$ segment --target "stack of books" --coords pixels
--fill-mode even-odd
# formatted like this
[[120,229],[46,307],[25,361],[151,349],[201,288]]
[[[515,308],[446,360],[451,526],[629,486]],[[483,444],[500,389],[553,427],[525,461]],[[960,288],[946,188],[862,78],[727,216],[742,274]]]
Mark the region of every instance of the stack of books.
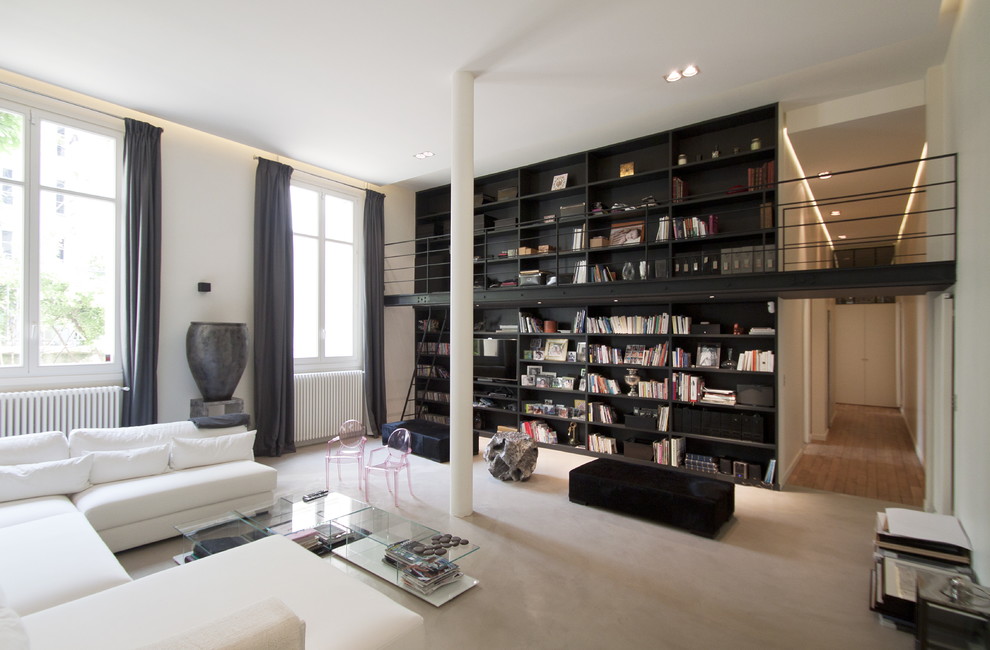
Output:
[[736,393],[732,390],[716,389],[704,387],[702,390],[702,397],[700,402],[709,404],[724,405],[730,406],[736,404]]
[[423,595],[430,595],[439,588],[457,580],[463,575],[457,564],[447,559],[433,555],[427,556],[416,553],[413,549],[424,546],[421,542],[409,540],[404,541],[387,546],[383,562],[397,568],[400,572],[403,585]]
[[957,517],[898,508],[888,508],[883,512],[877,512],[874,551],[874,566],[871,572],[870,610],[878,613],[882,624],[913,633],[915,627],[916,589],[919,573],[929,577],[949,579],[960,576],[974,579],[971,563],[971,544]]

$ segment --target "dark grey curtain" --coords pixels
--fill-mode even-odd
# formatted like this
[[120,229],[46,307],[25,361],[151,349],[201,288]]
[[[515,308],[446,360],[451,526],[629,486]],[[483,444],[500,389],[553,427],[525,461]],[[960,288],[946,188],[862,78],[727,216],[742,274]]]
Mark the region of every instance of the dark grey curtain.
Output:
[[125,180],[125,283],[124,348],[122,357],[123,383],[129,390],[124,393],[121,416],[122,425],[128,426],[157,423],[157,376],[161,282],[161,157],[160,152],[161,128],[127,118],[125,122],[125,135],[123,156]]
[[279,456],[286,452],[294,452],[293,333],[293,239],[291,217],[290,186],[292,167],[265,159],[259,159],[256,176],[254,247],[254,361],[255,395],[254,403],[256,428],[255,453],[261,456]]
[[386,401],[384,371],[384,218],[383,210],[384,195],[368,189],[366,193],[364,212],[365,286],[366,317],[364,379],[368,413],[370,418],[369,429],[375,435],[379,435],[386,418]]

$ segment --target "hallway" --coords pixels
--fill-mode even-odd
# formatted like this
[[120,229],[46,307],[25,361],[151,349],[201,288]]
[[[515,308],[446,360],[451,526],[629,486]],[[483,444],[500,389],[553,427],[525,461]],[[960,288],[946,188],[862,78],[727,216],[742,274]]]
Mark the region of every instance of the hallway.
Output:
[[788,484],[822,490],[891,501],[917,507],[922,507],[924,496],[924,476],[923,469],[914,451],[912,440],[898,409],[844,404],[836,404],[836,413],[826,442],[810,442],[805,448],[788,480]]

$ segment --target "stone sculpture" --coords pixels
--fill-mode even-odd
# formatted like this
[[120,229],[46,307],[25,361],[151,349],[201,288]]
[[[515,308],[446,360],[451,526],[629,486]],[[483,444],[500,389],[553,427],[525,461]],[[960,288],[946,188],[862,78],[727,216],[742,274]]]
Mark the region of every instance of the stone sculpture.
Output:
[[483,457],[488,464],[489,471],[494,477],[503,481],[525,481],[531,476],[535,468],[538,456],[538,447],[534,440],[525,434],[517,432],[500,432],[494,434],[484,451]]

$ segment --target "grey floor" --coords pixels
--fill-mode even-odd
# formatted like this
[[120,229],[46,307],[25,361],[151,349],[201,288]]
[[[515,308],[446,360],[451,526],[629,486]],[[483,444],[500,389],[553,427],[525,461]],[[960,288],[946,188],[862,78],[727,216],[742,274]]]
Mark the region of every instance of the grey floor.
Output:
[[[912,636],[881,626],[867,605],[875,511],[897,504],[800,488],[777,491],[737,487],[735,517],[714,541],[641,520],[570,503],[567,497],[568,470],[591,459],[543,449],[534,476],[525,483],[503,483],[490,476],[479,455],[474,462],[474,514],[463,519],[449,516],[449,466],[413,457],[413,499],[401,482],[399,514],[471,540],[482,547],[460,563],[465,572],[481,580],[479,585],[439,609],[334,558],[333,563],[424,617],[430,650],[501,648],[914,648]],[[323,448],[317,445],[279,459],[259,459],[279,470],[279,492],[318,489],[324,481]],[[136,577],[175,566],[170,557],[186,549],[178,538],[118,554],[123,566]],[[342,482],[333,475],[333,488],[361,500],[354,467],[345,465]],[[383,508],[394,508],[382,478],[372,481],[369,502]]]

